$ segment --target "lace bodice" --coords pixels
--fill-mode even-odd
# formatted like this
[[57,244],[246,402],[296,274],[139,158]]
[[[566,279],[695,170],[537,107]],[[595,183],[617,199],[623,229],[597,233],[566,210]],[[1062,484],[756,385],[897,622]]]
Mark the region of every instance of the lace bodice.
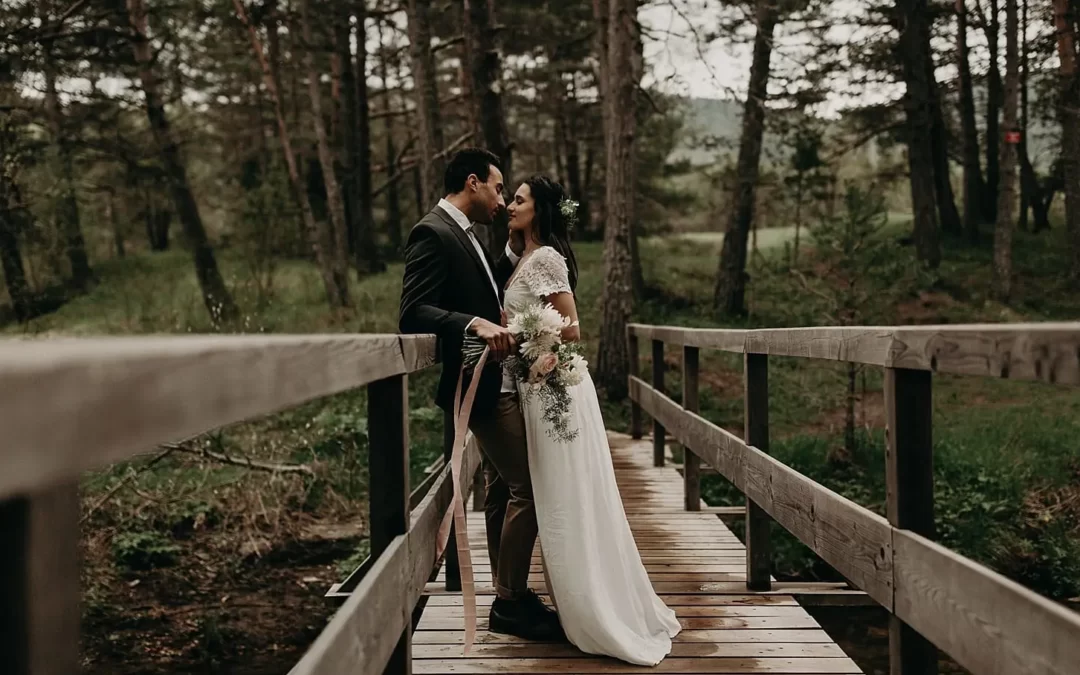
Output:
[[568,269],[565,258],[555,249],[546,245],[538,249],[521,262],[519,267],[506,290],[504,298],[504,306],[509,318],[526,306],[552,294],[571,291]]

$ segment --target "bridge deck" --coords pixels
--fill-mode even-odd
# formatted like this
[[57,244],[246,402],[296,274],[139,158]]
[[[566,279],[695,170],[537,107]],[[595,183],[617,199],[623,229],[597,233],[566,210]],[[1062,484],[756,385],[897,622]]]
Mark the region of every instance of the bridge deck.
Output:
[[[477,588],[478,632],[476,643],[467,658],[462,655],[463,614],[460,595],[443,592],[442,578],[429,586],[427,604],[413,638],[414,673],[421,675],[484,673],[606,673],[610,672],[850,674],[861,672],[790,594],[750,595],[745,590],[745,547],[716,515],[685,512],[682,503],[682,478],[674,467],[653,467],[651,441],[632,441],[626,435],[610,434],[617,478],[635,537],[654,587],[668,605],[674,608],[684,628],[667,659],[655,668],[634,667],[611,659],[583,654],[571,645],[530,642],[487,632],[487,609],[493,597],[482,513],[469,513],[469,530]],[[533,560],[531,586],[542,593],[546,592],[538,551]]]

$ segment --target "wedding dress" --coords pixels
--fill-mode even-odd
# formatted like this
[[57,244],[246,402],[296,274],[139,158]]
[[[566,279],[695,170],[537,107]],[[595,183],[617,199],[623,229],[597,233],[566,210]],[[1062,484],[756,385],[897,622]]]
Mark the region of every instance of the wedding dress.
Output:
[[[651,666],[663,660],[671,651],[671,640],[681,629],[674,612],[655,594],[634,541],[617,485],[609,446],[594,383],[586,373],[584,381],[570,389],[571,396],[569,429],[578,429],[578,436],[568,444],[549,438],[538,397],[527,398],[523,382],[519,385],[528,443],[528,455],[544,565],[550,592],[568,640],[585,653],[610,656],[633,664]],[[554,248],[544,246],[525,258],[504,293],[507,318],[552,294],[571,291],[566,261]]]

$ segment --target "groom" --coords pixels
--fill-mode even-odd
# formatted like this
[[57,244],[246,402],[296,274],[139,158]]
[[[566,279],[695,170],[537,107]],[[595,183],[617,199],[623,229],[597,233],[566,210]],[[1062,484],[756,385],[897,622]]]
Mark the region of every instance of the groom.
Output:
[[[486,487],[485,512],[488,548],[496,594],[489,616],[490,631],[539,640],[558,639],[562,634],[557,617],[527,585],[533,549],[538,531],[529,470],[525,429],[513,378],[503,374],[498,363],[516,348],[512,334],[501,325],[503,288],[513,271],[523,247],[509,245],[495,262],[473,232],[473,223],[491,224],[504,207],[502,174],[497,156],[483,149],[467,148],[456,153],[446,168],[444,179],[446,197],[415,225],[406,244],[399,326],[402,333],[433,333],[438,337],[443,365],[435,402],[446,411],[451,411],[462,359],[463,338],[470,333],[486,341],[491,350],[490,365],[482,371],[469,424],[482,452]],[[469,385],[468,375],[462,391]]]

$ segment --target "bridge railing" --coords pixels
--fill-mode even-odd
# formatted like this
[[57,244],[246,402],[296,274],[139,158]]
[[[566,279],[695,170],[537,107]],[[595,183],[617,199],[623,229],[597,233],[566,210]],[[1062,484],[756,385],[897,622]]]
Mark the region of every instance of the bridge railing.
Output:
[[[911,675],[937,672],[937,646],[976,675],[1023,673],[1076,673],[1080,663],[1080,615],[1075,613],[934,542],[932,418],[932,374],[943,373],[1035,380],[1064,385],[1080,385],[1080,323],[1063,324],[813,328],[752,330],[699,329],[631,324],[627,332],[631,362],[632,436],[642,437],[642,411],[654,418],[654,460],[659,466],[664,460],[664,444],[668,435],[684,446],[684,489],[687,510],[700,508],[700,462],[706,462],[746,495],[747,586],[752,590],[770,589],[769,523],[774,520],[890,613],[890,656],[893,673]],[[801,357],[884,367],[887,422],[887,518],[883,518],[817,483],[769,456],[768,356]],[[711,349],[744,354],[744,433],[742,439],[698,416],[699,349]],[[664,345],[682,347],[683,391],[681,406],[664,393]],[[652,342],[652,385],[638,377],[639,342]]]
[[[79,531],[78,481],[83,471],[132,457],[160,445],[283,410],[319,398],[367,385],[368,391],[371,565],[355,577],[351,594],[293,672],[303,674],[409,672],[411,615],[435,566],[436,533],[453,495],[449,468],[444,465],[414,496],[424,495],[418,503],[409,504],[408,374],[436,363],[435,338],[428,336],[366,335],[276,335],[68,339],[0,342],[0,672],[9,675],[78,673],[79,601],[77,554]],[[479,461],[475,450],[466,454],[464,476],[472,476]]]

